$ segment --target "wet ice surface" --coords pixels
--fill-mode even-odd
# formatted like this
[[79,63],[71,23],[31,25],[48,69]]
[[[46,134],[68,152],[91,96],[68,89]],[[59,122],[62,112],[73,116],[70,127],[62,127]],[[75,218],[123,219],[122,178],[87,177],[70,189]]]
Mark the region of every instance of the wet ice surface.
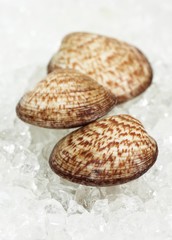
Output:
[[[0,37],[5,33],[1,46],[1,69],[0,84],[0,240],[74,240],[111,239],[128,240],[132,239],[151,240],[172,240],[172,146],[172,103],[171,99],[172,91],[171,79],[172,73],[171,61],[172,57],[172,35],[170,31],[170,24],[172,20],[172,7],[171,0],[161,1],[145,1],[131,0],[124,5],[121,1],[88,1],[87,4],[83,1],[56,1],[19,1],[12,3],[8,1],[0,1],[1,7]],[[154,70],[154,77],[152,86],[141,96],[127,103],[114,108],[108,115],[124,113],[130,114],[142,121],[149,133],[157,140],[159,147],[159,156],[156,163],[145,175],[134,181],[123,185],[105,188],[94,188],[71,183],[60,178],[51,171],[48,164],[49,155],[55,143],[62,137],[72,130],[52,130],[40,128],[23,123],[15,116],[15,106],[22,94],[45,75],[46,64],[53,53],[64,34],[75,30],[95,31],[100,33],[117,37],[133,43],[142,49],[148,55]],[[46,24],[43,29],[41,17],[46,19]],[[4,9],[11,18],[6,18]],[[84,21],[77,21],[80,17]],[[36,16],[38,11],[40,19]],[[73,8],[74,3],[77,9]],[[12,38],[14,42],[11,46]]]

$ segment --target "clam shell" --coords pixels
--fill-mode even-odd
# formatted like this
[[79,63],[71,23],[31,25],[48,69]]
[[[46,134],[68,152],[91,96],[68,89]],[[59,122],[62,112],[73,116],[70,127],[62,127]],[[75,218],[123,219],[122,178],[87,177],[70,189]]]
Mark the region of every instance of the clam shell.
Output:
[[40,81],[37,85],[32,91],[28,92],[22,97],[17,106],[16,111],[19,118],[24,121],[28,123],[42,127],[49,128],[67,128],[80,126],[88,123],[95,120],[100,117],[104,115],[114,106],[116,102],[115,98],[111,92],[105,89],[95,81],[89,77],[73,70],[62,70],[56,70],[48,75],[44,80]]
[[49,161],[52,170],[60,176],[74,182],[81,184],[93,186],[107,186],[125,183],[129,181],[137,178],[143,174],[153,165],[156,160],[158,152],[158,148],[154,139],[148,135],[143,126],[138,120],[128,115],[120,115],[116,116],[110,116],[92,123],[71,133],[58,142],[52,152]]
[[118,99],[118,103],[124,102],[142,93],[151,84],[152,78],[152,70],[150,65],[146,57],[138,49],[133,46],[119,40],[95,34],[79,32],[67,35],[63,40],[60,48],[56,54],[52,58],[48,66],[48,73],[57,68],[69,68],[77,70],[80,72],[88,75],[94,79],[99,83],[108,89],[112,91]]

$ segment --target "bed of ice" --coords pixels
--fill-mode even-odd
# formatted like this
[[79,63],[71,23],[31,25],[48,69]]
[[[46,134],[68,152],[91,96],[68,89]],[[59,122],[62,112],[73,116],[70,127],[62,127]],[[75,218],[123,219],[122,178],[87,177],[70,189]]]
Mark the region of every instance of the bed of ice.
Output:
[[[95,239],[106,240],[116,239],[121,240],[172,240],[172,234],[172,86],[171,82],[172,78],[172,33],[171,29],[172,15],[172,0],[131,0],[127,1],[107,0],[87,0],[63,0],[0,0],[0,133],[0,240],[91,240]],[[149,58],[154,70],[154,77],[152,86],[141,96],[125,104],[118,106],[109,114],[128,113],[140,119],[152,136],[157,140],[159,147],[159,156],[157,162],[145,175],[134,181],[123,185],[106,188],[95,188],[73,184],[58,177],[50,169],[48,165],[48,158],[54,144],[63,136],[72,130],[51,130],[30,126],[17,119],[15,112],[16,103],[24,92],[42,78],[46,73],[46,65],[52,54],[56,51],[61,39],[66,33],[79,30],[96,32],[116,37],[137,45]]]

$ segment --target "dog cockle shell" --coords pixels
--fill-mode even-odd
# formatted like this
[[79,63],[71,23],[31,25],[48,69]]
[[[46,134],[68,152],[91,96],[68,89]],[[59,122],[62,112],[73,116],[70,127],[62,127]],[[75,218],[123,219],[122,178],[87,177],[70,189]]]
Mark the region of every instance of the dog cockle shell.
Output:
[[152,79],[152,69],[149,62],[142,52],[135,47],[125,42],[120,41],[116,39],[91,33],[77,32],[65,36],[58,51],[52,58],[48,66],[48,73],[57,68],[68,68],[76,70],[82,73],[86,74],[111,91],[117,98],[119,104],[126,101],[137,96],[147,89],[151,83]]
[[16,109],[17,114],[20,119],[28,123],[42,127],[49,128],[65,128],[76,127],[84,125],[93,121],[103,116],[114,106],[116,102],[116,98],[110,91],[105,89],[95,81],[89,77],[85,75],[73,70],[63,69],[59,69],[54,71],[48,75],[45,79],[39,82],[34,89],[28,92],[22,97],[17,106]]
[[113,116],[107,117],[89,124],[71,133],[58,142],[52,152],[49,161],[51,167],[54,172],[60,176],[74,182],[81,184],[93,186],[108,186],[125,183],[129,181],[137,178],[143,174],[155,163],[158,152],[156,141],[151,137],[148,134],[141,123],[136,119],[128,115],[119,115],[117,116]]

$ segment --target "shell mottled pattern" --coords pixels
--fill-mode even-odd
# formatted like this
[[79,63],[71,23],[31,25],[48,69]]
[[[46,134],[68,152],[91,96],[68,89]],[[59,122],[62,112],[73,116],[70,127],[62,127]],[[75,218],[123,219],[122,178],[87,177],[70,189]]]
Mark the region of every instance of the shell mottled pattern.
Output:
[[124,183],[136,178],[137,178],[147,171],[154,163],[157,157],[158,149],[155,140],[148,135],[143,126],[138,120],[128,115],[119,115],[104,118],[79,129],[70,134],[57,143],[50,157],[50,166],[56,173],[63,177],[68,179],[68,180],[82,184],[96,186],[107,186]]
[[38,126],[50,128],[67,128],[81,126],[93,121],[101,117],[107,113],[116,103],[116,99],[111,92],[105,89],[95,81],[89,77],[76,71],[72,70],[63,69],[59,69],[54,71],[48,75],[45,79],[39,82],[35,88],[31,91],[25,94],[19,102],[16,109],[17,111],[17,115],[24,121]]
[[151,84],[152,78],[152,70],[150,65],[147,59],[142,52],[135,47],[131,45],[116,39],[90,33],[76,32],[78,33],[72,33],[68,35],[64,38],[58,51],[53,57],[50,62],[48,66],[48,71],[50,72],[55,69],[60,68],[67,68],[74,69],[85,74],[86,74],[111,91],[118,99],[118,103],[124,102],[140,94],[147,89],[147,87]]

